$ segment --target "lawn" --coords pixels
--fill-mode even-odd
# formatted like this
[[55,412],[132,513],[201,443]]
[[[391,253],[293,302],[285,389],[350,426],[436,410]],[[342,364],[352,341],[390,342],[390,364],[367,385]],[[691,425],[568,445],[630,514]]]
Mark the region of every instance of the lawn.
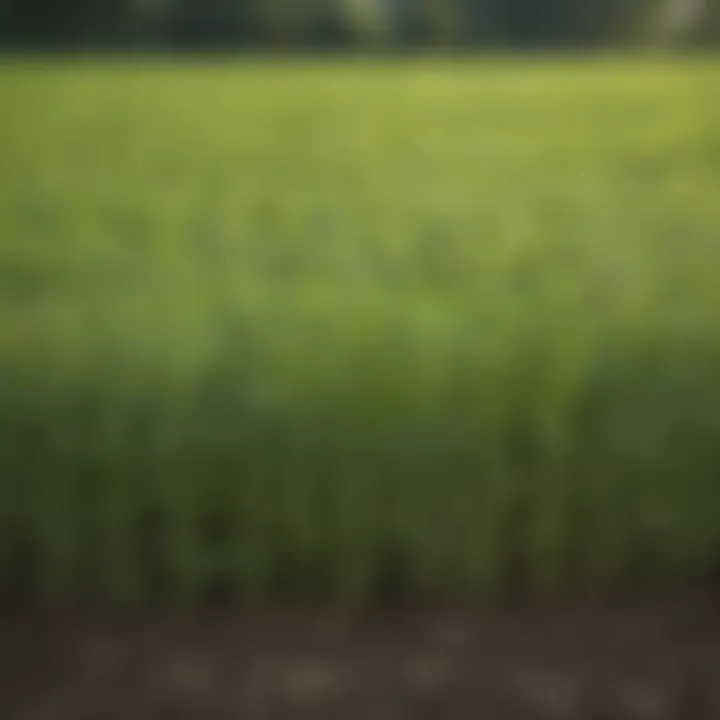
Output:
[[720,559],[720,66],[704,59],[439,60],[162,62],[4,60],[0,74],[0,585],[53,602],[82,595],[103,602],[131,602],[154,596],[186,602],[217,592],[260,597],[305,594],[355,601],[395,588],[436,597],[664,582],[707,573]]

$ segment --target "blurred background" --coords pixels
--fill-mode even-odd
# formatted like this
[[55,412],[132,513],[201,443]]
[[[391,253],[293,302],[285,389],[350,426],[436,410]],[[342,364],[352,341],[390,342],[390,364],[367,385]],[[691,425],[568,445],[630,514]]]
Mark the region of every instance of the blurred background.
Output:
[[720,39],[720,3],[716,0],[110,0],[100,3],[93,0],[1,0],[0,5],[0,42],[4,47],[27,48],[195,49],[216,50],[274,48],[361,48],[476,47],[480,48],[594,46],[672,43],[694,46],[713,45]]

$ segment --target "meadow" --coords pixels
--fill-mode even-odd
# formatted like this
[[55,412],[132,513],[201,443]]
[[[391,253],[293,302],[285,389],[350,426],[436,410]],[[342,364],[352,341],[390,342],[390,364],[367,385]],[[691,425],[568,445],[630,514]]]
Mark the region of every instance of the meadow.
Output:
[[719,566],[720,551],[720,64],[705,59],[438,59],[408,61],[49,62],[6,59],[0,66],[0,594],[24,594],[51,604],[81,598],[93,603],[194,602],[218,593],[249,599],[307,597],[360,603],[383,591],[452,598],[665,584],[705,576]]

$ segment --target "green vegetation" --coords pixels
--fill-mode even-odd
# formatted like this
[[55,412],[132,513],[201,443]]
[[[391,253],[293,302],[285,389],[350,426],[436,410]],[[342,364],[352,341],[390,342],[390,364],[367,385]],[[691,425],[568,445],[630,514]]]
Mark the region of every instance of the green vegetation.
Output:
[[627,47],[652,44],[717,47],[720,39],[720,0],[109,0],[99,3],[95,0],[0,0],[0,48],[71,48],[88,50],[106,48],[178,50],[199,49],[233,50],[262,47],[320,49],[438,47],[608,47],[619,43]]
[[50,603],[84,596],[95,602],[136,602],[152,596],[183,604],[219,590],[260,599],[298,593],[358,602],[393,583],[416,593],[483,596],[521,584],[532,592],[670,580],[706,572],[720,559],[720,102],[717,63],[605,60],[574,62],[260,63],[213,65],[4,65],[0,76],[0,593],[27,590]]

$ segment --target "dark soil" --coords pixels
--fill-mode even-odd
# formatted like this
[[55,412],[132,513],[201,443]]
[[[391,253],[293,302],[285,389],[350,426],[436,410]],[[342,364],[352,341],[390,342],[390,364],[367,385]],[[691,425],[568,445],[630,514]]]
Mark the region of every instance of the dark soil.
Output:
[[125,621],[83,617],[51,617],[25,612],[0,615],[0,719],[5,720],[253,720],[268,719],[407,720],[444,719],[533,720],[720,720],[720,625],[708,604],[696,598],[667,598],[618,606],[490,611],[399,611],[360,618],[319,611],[251,611]]

